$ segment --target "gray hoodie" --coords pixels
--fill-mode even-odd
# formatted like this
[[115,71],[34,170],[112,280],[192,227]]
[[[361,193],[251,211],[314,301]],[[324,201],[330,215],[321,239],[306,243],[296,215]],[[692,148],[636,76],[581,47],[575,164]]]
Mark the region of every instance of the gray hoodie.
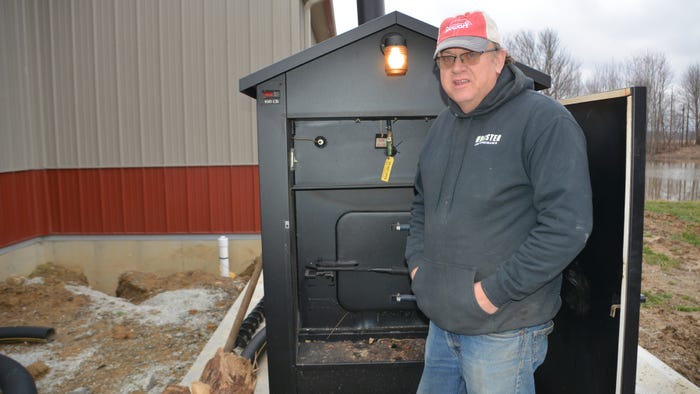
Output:
[[[440,114],[430,129],[420,155],[415,183],[415,199],[411,207],[410,233],[407,240],[406,255],[409,270],[420,267],[411,284],[419,307],[437,326],[451,332],[470,335],[498,332],[541,324],[553,318],[560,307],[561,272],[583,248],[592,228],[592,206],[585,137],[581,129],[568,111],[557,102],[533,90],[533,82],[514,65],[507,65],[499,77],[495,87],[474,111],[465,115],[454,101]],[[480,280],[485,294],[499,310],[491,316],[482,310],[475,300],[473,284]]]

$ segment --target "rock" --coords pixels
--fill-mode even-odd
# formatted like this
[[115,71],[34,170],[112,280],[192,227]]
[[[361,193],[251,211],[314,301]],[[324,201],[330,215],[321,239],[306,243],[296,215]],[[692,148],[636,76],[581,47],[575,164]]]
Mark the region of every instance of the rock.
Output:
[[92,390],[86,387],[79,387],[81,388],[77,388],[67,393],[68,394],[91,394],[92,392]]
[[50,367],[42,361],[38,361],[31,364],[26,367],[27,371],[31,374],[35,381],[46,375],[50,371]]
[[153,273],[133,271],[128,271],[120,275],[118,281],[118,285],[115,293],[117,297],[124,298],[135,304],[139,304],[144,301],[164,291],[179,289],[198,288],[204,287],[209,288],[213,286],[218,283],[237,288],[238,293],[244,286],[246,281],[238,280],[227,280],[212,274],[197,270],[195,271],[180,272],[166,276]]
[[118,285],[115,293],[117,297],[126,299],[134,303],[139,303],[149,298],[154,294],[153,290],[154,284],[158,277],[152,273],[137,272],[133,271],[129,271],[120,275],[118,279]]
[[131,339],[136,337],[135,333],[130,329],[122,325],[116,325],[112,330],[112,337],[115,339]]
[[8,285],[15,286],[19,286],[23,284],[27,281],[27,278],[22,276],[16,275],[15,275],[8,277],[5,281]]
[[80,285],[88,285],[87,277],[79,270],[59,265],[50,262],[38,266],[29,276],[31,278],[41,277],[46,278],[51,278],[52,281],[61,281],[67,283],[72,283]]
[[96,332],[95,330],[89,330],[81,334],[77,335],[72,339],[75,341],[76,341],[88,338],[93,336],[97,333]]
[[146,391],[149,391],[156,386],[158,382],[156,378],[155,374],[151,374],[148,379],[147,383],[146,384]]

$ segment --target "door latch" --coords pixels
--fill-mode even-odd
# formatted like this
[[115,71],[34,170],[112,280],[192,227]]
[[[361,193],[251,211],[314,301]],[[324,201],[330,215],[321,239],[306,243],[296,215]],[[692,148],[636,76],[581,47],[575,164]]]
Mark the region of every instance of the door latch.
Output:
[[621,308],[621,305],[619,304],[612,304],[610,308],[610,317],[615,319],[617,311]]

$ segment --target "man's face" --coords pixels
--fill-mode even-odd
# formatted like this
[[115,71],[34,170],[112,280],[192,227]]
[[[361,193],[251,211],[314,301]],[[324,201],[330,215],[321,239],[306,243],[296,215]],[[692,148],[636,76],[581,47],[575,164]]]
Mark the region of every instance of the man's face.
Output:
[[440,52],[440,56],[456,56],[454,64],[450,66],[440,65],[440,78],[442,86],[449,97],[458,104],[464,113],[468,113],[476,108],[479,104],[493,88],[504,64],[506,54],[504,50],[482,53],[475,64],[470,65],[467,56],[463,56],[465,62],[460,61],[459,56],[469,51],[462,48],[449,48]]

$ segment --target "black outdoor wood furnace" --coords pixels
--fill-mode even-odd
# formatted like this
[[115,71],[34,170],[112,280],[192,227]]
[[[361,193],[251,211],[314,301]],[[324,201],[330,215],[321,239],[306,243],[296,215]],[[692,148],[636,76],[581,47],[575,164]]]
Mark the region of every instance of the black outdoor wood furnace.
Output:
[[[422,370],[422,354],[428,323],[411,299],[410,284],[403,256],[418,153],[430,124],[446,104],[432,58],[438,28],[394,11],[240,79],[240,91],[257,100],[260,191],[269,384],[272,393],[414,393]],[[583,128],[587,138],[594,199],[594,229],[587,246],[566,271],[562,290],[563,306],[555,321],[547,360],[537,373],[538,393],[633,393],[635,384],[641,274],[644,185],[645,88],[630,88],[566,101],[566,105]],[[386,33],[400,33],[408,46],[408,72],[403,76],[386,76],[380,44]],[[542,87],[549,86],[549,76],[520,65]]]

